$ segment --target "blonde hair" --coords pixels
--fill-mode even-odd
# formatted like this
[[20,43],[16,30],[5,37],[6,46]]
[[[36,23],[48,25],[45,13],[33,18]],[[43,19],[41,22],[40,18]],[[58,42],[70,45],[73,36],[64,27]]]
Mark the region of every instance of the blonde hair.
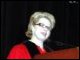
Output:
[[25,33],[27,37],[31,38],[32,36],[32,30],[31,26],[38,22],[40,18],[46,18],[50,21],[51,25],[51,29],[54,27],[55,23],[55,19],[53,15],[47,12],[36,12],[32,14],[30,18],[30,20],[27,31]]

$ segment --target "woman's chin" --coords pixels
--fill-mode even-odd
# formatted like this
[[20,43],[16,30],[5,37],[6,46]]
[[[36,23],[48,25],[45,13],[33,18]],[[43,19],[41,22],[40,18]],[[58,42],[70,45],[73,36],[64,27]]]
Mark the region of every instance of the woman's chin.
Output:
[[35,36],[40,40],[45,41],[46,40],[46,36],[42,35],[43,34],[39,34]]
[[39,40],[44,41],[47,39],[44,37],[39,37]]

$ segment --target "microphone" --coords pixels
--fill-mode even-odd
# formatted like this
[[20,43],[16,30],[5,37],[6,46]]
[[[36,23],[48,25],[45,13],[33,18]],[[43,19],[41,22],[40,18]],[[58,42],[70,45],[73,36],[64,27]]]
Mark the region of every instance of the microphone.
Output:
[[44,48],[49,52],[53,51],[53,49],[48,46],[49,45],[44,44]]
[[46,49],[50,51],[63,49],[68,48],[70,48],[77,47],[71,44],[66,43],[58,41],[54,41],[52,42],[49,38],[45,41],[44,46],[45,48],[46,46]]
[[73,45],[72,44],[64,43],[59,41],[55,41],[56,45],[59,46],[64,46],[73,47]]
[[48,38],[44,43],[44,48],[49,52],[53,51],[53,50],[49,45],[49,43],[52,41]]

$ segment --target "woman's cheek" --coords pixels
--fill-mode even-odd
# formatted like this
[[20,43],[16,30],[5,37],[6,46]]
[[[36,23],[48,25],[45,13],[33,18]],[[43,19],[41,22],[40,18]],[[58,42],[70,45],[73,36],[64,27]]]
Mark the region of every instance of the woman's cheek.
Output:
[[50,31],[48,31],[46,37],[47,39],[50,35]]

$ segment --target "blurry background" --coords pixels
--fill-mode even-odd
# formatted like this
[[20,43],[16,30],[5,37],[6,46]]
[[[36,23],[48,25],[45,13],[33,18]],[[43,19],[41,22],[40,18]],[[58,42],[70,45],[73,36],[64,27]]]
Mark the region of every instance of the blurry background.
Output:
[[57,50],[61,49],[74,47],[79,46],[79,2],[77,1],[1,1],[1,55],[0,53],[1,57],[2,58],[6,58],[7,55],[12,47],[12,46],[25,40],[26,38],[27,40],[27,38],[24,33],[25,33],[25,32],[27,28],[28,22],[29,24],[29,19],[31,15],[32,14],[37,11],[45,11],[50,13],[54,15],[56,19],[56,23],[55,28],[51,31],[51,35],[49,39],[46,43],[46,45],[47,43],[49,47],[55,50]]

